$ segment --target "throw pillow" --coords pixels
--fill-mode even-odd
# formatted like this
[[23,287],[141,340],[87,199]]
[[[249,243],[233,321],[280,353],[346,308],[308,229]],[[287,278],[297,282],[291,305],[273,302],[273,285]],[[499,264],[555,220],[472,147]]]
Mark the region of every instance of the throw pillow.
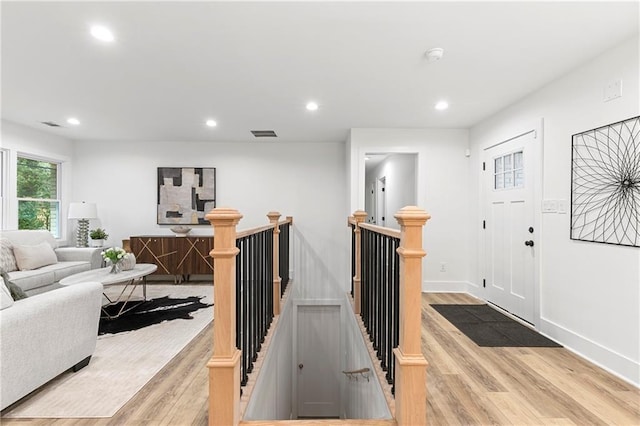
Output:
[[13,251],[19,270],[33,270],[48,265],[57,263],[57,257],[52,247],[47,242],[43,242],[34,246],[20,245],[14,245]]
[[14,283],[10,281],[10,279],[6,271],[0,268],[0,276],[4,282],[10,293],[10,295],[14,301],[20,300],[28,297],[28,296],[21,287]]
[[12,306],[14,301],[9,291],[2,278],[0,278],[0,310],[2,310],[11,306]]
[[5,271],[10,272],[14,271],[18,269],[16,263],[13,251],[13,247],[11,241],[6,238],[0,238],[0,268],[4,269]]

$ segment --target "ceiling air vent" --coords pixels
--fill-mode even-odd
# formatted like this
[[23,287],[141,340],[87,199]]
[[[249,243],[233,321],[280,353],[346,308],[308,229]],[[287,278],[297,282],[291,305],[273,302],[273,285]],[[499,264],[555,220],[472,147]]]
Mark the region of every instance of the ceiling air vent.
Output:
[[271,130],[252,130],[251,132],[256,138],[263,137],[277,137],[275,131]]
[[52,127],[61,127],[60,125],[54,122],[50,121],[46,121],[44,122],[40,122],[43,124]]

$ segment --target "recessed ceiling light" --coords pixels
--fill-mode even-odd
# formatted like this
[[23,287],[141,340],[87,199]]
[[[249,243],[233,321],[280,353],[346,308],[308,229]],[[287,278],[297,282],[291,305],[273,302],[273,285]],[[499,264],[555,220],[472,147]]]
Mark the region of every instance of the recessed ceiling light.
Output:
[[114,42],[115,38],[111,30],[105,26],[99,25],[92,26],[90,31],[92,36],[97,39],[101,41],[108,42]]
[[370,157],[366,157],[364,158],[365,160],[366,161],[370,160]]
[[435,109],[440,110],[444,110],[448,109],[449,105],[447,101],[441,100],[435,104]]
[[318,104],[315,102],[311,101],[306,104],[306,109],[310,111],[316,111],[318,108]]
[[216,121],[212,119],[207,119],[209,120],[206,120],[205,124],[210,127],[215,127],[217,126],[217,122]]
[[80,122],[77,118],[73,117],[71,117],[67,119],[67,123],[75,126],[80,124]]

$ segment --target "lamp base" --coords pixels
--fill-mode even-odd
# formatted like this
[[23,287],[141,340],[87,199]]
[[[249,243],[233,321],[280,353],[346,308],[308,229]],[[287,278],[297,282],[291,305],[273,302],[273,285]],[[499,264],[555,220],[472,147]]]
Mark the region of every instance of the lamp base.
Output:
[[76,247],[88,247],[89,219],[78,219],[78,225],[76,243]]

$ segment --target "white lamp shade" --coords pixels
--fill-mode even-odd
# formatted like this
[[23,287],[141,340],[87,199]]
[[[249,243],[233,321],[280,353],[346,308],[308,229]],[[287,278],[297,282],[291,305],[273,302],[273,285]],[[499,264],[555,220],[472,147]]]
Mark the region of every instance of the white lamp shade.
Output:
[[93,219],[97,218],[97,208],[95,203],[77,202],[73,202],[69,204],[68,219]]

